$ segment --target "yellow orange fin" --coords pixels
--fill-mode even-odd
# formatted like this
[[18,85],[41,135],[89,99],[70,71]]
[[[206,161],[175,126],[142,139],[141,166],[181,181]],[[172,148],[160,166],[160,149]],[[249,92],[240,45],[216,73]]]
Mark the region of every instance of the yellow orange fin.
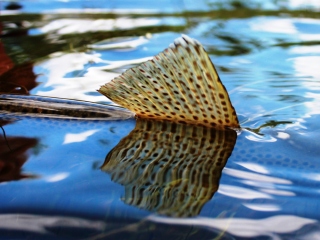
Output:
[[231,103],[229,96],[219,77],[217,72],[207,53],[199,42],[184,35],[175,40],[173,44],[150,60],[126,71],[121,75],[115,78],[110,82],[101,87],[98,91],[116,103],[126,108],[135,113],[137,117],[161,120],[167,120],[180,123],[186,123],[200,125],[208,127],[227,127],[238,128],[239,124],[235,110]]

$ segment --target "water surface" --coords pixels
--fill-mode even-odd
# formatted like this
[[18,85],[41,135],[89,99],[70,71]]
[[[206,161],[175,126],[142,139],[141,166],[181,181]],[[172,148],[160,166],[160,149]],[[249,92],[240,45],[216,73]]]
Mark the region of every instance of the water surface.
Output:
[[[188,174],[183,171],[185,162],[179,162],[179,156],[170,151],[172,142],[168,141],[168,154],[176,163],[167,164],[164,157],[154,164],[156,156],[142,164],[137,158],[131,160],[132,168],[124,168],[120,163],[107,170],[103,167],[107,156],[119,150],[129,148],[141,139],[137,134],[139,129],[135,119],[95,121],[36,117],[10,117],[2,115],[1,124],[5,133],[1,135],[0,186],[0,230],[2,239],[32,238],[87,239],[257,239],[316,239],[320,237],[319,211],[320,127],[320,76],[318,68],[320,60],[320,35],[319,6],[317,1],[243,1],[231,1],[227,4],[220,1],[166,1],[162,4],[139,1],[134,4],[130,1],[93,1],[20,1],[22,8],[15,10],[7,10],[9,2],[1,2],[0,88],[2,92],[65,98],[108,104],[112,102],[95,91],[102,85],[129,68],[147,60],[164,49],[183,33],[199,40],[204,46],[216,66],[238,115],[242,128],[236,135],[221,168],[214,168],[209,175],[210,183],[205,176],[204,163],[218,159],[210,153]],[[174,205],[192,200],[196,191],[201,195],[210,190],[210,197],[192,201],[182,213],[166,204],[169,200]],[[212,140],[220,133],[212,133],[198,149],[185,151],[194,151],[218,144]],[[133,176],[133,169],[144,172],[144,178],[134,177],[129,181],[122,180],[120,172],[128,177]],[[176,168],[182,169],[177,178],[162,177],[161,167],[173,175]],[[194,144],[198,143],[198,135],[191,138]],[[167,129],[158,136],[166,137]],[[151,150],[154,155],[156,148]]]

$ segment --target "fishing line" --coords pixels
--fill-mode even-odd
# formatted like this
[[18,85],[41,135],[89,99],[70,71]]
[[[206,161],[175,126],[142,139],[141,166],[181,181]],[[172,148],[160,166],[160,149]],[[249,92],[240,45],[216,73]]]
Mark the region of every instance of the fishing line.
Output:
[[2,130],[3,134],[6,144],[8,147],[11,152],[12,150],[7,140],[6,134],[4,129],[3,126],[0,126],[0,127]]
[[269,115],[268,114],[276,112],[282,110],[297,106],[304,104],[306,103],[298,103],[296,104],[284,107],[269,111],[264,113],[258,114],[250,118],[249,118],[240,124],[248,123],[246,122],[248,122],[259,117],[261,117],[265,115]]
[[252,82],[245,84],[244,84],[240,86],[236,87],[228,92],[229,94],[230,95],[237,91],[238,90],[244,88],[246,86],[255,84],[264,82],[265,84],[265,80],[261,80],[259,81]]

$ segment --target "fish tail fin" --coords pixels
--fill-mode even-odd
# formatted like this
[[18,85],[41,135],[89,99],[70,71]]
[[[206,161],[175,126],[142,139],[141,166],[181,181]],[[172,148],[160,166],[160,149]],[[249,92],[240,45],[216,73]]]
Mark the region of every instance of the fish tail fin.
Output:
[[102,86],[98,91],[116,103],[126,108],[135,113],[137,117],[161,120],[167,120],[180,123],[186,123],[200,125],[208,127],[227,127],[238,128],[239,124],[235,110],[231,103],[229,96],[219,77],[217,72],[207,53],[199,42],[184,35],[175,40],[173,44],[150,60],[126,71],[121,75],[115,78],[110,82]]

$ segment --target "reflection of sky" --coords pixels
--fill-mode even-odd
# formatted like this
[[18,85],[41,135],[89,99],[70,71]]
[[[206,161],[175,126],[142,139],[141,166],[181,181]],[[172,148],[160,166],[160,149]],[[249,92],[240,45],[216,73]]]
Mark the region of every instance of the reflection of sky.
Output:
[[[148,57],[154,55],[162,49],[168,46],[170,41],[166,39],[167,44],[162,43],[162,47],[153,45],[158,44],[157,37],[151,40],[135,38],[128,41],[123,40],[124,44],[128,46],[127,48],[121,47],[121,41],[114,40],[119,47],[112,42],[108,44],[115,50],[102,51],[97,48],[94,53],[78,53],[66,54],[59,56],[57,54],[39,66],[47,70],[38,70],[50,72],[51,67],[55,69],[54,73],[50,73],[49,78],[44,86],[48,87],[53,85],[57,88],[67,85],[73,89],[72,85],[79,85],[78,92],[93,92],[100,85],[115,77],[126,68],[125,62],[117,71],[112,72],[112,67],[107,68],[109,72],[103,72],[108,60],[121,60],[126,59],[135,60],[130,55],[135,56]],[[290,42],[296,42],[307,37],[313,40],[317,39],[317,34],[311,34],[309,29],[306,34],[303,29],[310,28],[318,29],[319,21],[315,20],[301,19],[290,19],[261,17],[250,20],[229,20],[223,29],[223,32],[231,32],[235,29],[237,29],[239,36],[247,40],[254,39],[263,43],[261,44],[276,44],[276,39],[280,37]],[[232,58],[232,62],[228,62],[235,67],[241,67],[242,69],[251,68],[250,71],[254,73],[250,78],[262,79],[266,70],[282,72],[285,71],[291,72],[290,68],[297,68],[297,76],[301,76],[304,70],[315,77],[318,72],[315,64],[319,61],[314,57],[309,59],[307,65],[302,58],[292,59],[288,62],[289,56],[285,56],[275,48],[262,52],[265,56],[260,60],[254,55],[248,58],[244,57]],[[38,30],[48,32],[53,32],[61,34],[82,31],[90,31],[91,27],[81,28],[81,20],[65,20],[65,24],[60,25],[56,20]],[[200,35],[216,21],[209,21],[200,25],[192,31],[207,45],[219,46],[225,44],[214,39],[201,39]],[[266,62],[265,68],[253,70],[252,66],[256,61],[261,61],[266,60],[276,54],[282,57]],[[304,53],[316,54],[309,51],[307,46],[294,46],[291,51],[293,53],[299,53],[300,47]],[[103,24],[101,20],[92,20],[92,25],[96,21],[105,28],[112,28],[111,26]],[[141,23],[128,21],[131,27]],[[33,91],[39,94],[51,95],[42,91]],[[73,92],[76,99],[81,99],[81,97],[76,95],[77,90]],[[62,62],[65,63],[56,70],[55,66],[58,65]],[[303,23],[304,27],[296,27],[296,25]],[[93,99],[89,96],[83,98],[85,100]],[[142,24],[149,24],[148,21],[141,21]],[[213,60],[217,65],[221,62]],[[41,81],[46,81],[42,75]],[[221,64],[227,65],[228,63],[223,63],[223,58]],[[130,61],[126,66],[130,67]],[[106,50],[108,45],[107,43],[105,48]],[[65,76],[69,76],[68,80]],[[74,79],[70,78],[72,75]]]
[[[293,66],[295,70],[296,76],[306,77],[307,78],[311,78],[319,81],[320,79],[319,62],[320,64],[320,53],[319,56],[298,56],[291,59],[292,63],[293,61]],[[319,84],[313,83],[314,84],[310,86],[310,90],[320,90],[320,88]],[[299,53],[298,46],[297,48],[296,46],[295,51]],[[306,81],[307,87],[309,82],[310,81]],[[304,82],[301,83],[304,84]]]
[[[195,226],[200,226],[219,229],[224,232],[225,231],[234,235],[235,236],[243,238],[253,238],[265,236],[266,237],[270,237],[270,239],[281,239],[280,234],[285,234],[298,231],[300,229],[309,224],[317,223],[317,220],[308,219],[290,215],[280,215],[272,217],[261,219],[257,220],[257,219],[252,220],[248,219],[236,218],[219,218],[215,219],[209,218],[187,219],[167,219],[159,217],[154,216],[148,217],[152,221],[159,222],[168,224],[183,224]],[[305,239],[306,235],[302,236],[299,233],[291,236],[292,237],[301,237]],[[318,230],[316,233],[319,234]]]
[[[40,215],[22,214],[7,214],[0,218],[0,227],[4,229],[9,229],[19,231],[23,230],[46,236],[45,234],[50,234],[50,230],[58,226],[67,232],[68,227],[76,231],[80,230],[83,235],[83,229],[90,230],[91,236],[96,232],[96,236],[103,237],[107,237],[111,239],[117,239],[113,237],[118,233],[128,237],[136,236],[138,238],[145,235],[137,233],[136,229],[148,229],[150,236],[162,236],[161,230],[150,227],[157,223],[165,224],[164,227],[171,229],[165,239],[171,239],[173,229],[179,230],[175,226],[183,225],[190,226],[198,232],[202,229],[207,229],[218,230],[219,238],[224,237],[226,232],[240,238],[251,239],[256,239],[260,237],[264,237],[268,239],[318,239],[319,234],[319,224],[316,220],[288,215],[281,215],[257,220],[253,220],[238,218],[218,218],[214,219],[210,218],[186,219],[168,219],[156,216],[150,216],[139,222],[130,220],[133,224],[126,226],[119,223],[113,223],[112,221],[88,220],[78,217]],[[218,237],[213,232],[212,238]],[[208,232],[204,231],[205,236],[208,236]],[[308,228],[307,232],[301,229]],[[61,227],[62,222],[65,228]],[[104,234],[97,234],[101,231]],[[111,227],[113,224],[114,228]]]
[[[106,44],[92,45],[89,47],[102,46],[105,50],[94,50],[89,53],[58,53],[52,54],[50,58],[40,63],[36,66],[35,70],[39,75],[38,81],[43,83],[30,92],[34,94],[43,96],[62,97],[68,96],[68,98],[97,102],[106,101],[105,97],[96,92],[99,87],[117,76],[126,69],[134,65],[144,62],[157,53],[159,48],[163,49],[168,46],[170,42],[167,38],[167,34],[152,36],[152,40],[145,38],[127,38],[114,39],[114,41],[110,41]],[[108,50],[108,43],[113,48]],[[180,35],[176,34],[172,39]],[[135,58],[139,56],[142,58]]]
[[59,35],[68,34],[82,33],[91,32],[106,31],[119,30],[129,29],[148,26],[171,25],[184,25],[185,23],[184,19],[180,18],[161,18],[163,19],[155,18],[127,18],[105,19],[60,19],[52,21],[46,25],[38,29],[34,29],[28,32],[32,35],[35,34],[39,34],[54,33]]
[[38,0],[36,1],[22,1],[24,7],[22,11],[35,13],[36,12],[53,12],[57,13],[62,12],[79,12],[79,9],[87,9],[87,12],[106,12],[104,11],[119,13],[124,13],[129,12],[133,13],[154,12],[179,12],[185,9],[195,9],[202,10],[206,9],[206,1],[185,1],[181,0],[175,1],[167,0],[157,1],[141,0],[137,1],[125,0],[120,1],[116,0],[100,1],[83,1],[71,0],[59,1]]
[[[85,13],[101,13],[105,12],[124,13],[148,13],[152,12],[156,13],[190,11],[206,11],[215,4],[224,1],[218,0],[199,0],[195,1],[191,0],[178,0],[174,1],[168,0],[157,1],[141,0],[134,1],[128,0],[116,1],[118,0],[98,1],[72,0],[39,0],[35,1],[20,1],[24,6],[22,10],[23,12],[34,13],[44,12],[49,13],[71,13],[69,12],[78,13],[80,12]],[[279,1],[267,0],[251,0],[252,6],[260,6],[264,9],[279,9],[279,7],[284,7],[296,9],[299,8],[320,8],[320,2],[317,0],[296,0],[280,1],[278,5],[274,3]],[[3,8],[4,4],[0,6]]]
[[[39,72],[46,72],[46,75],[40,76],[39,81],[41,81],[41,76],[47,81],[40,86],[32,91],[33,94],[43,96],[60,97],[64,97],[68,96],[68,98],[95,102],[106,101],[106,98],[96,91],[99,87],[120,74],[112,72],[113,69],[124,67],[131,64],[137,64],[148,60],[149,58],[136,59],[132,61],[129,60],[125,61],[104,61],[98,56],[101,54],[70,53],[48,59],[37,68]],[[91,65],[103,63],[103,66],[91,67],[88,69],[82,69],[86,64],[90,64],[91,61]]]
[[[201,22],[192,32],[206,47],[227,49],[233,46],[232,43],[218,39],[214,34],[223,34],[227,36],[235,37],[240,41],[240,45],[247,46],[252,52],[248,54],[230,57],[225,56],[221,57],[212,56],[213,62],[218,66],[226,67],[231,69],[231,73],[220,73],[236,109],[239,113],[252,119],[251,126],[255,123],[256,116],[260,118],[264,115],[272,115],[270,119],[301,121],[300,117],[311,112],[316,112],[319,92],[320,85],[318,68],[319,62],[319,50],[317,45],[306,46],[304,41],[318,41],[319,37],[320,21],[316,19],[277,17],[256,17],[247,19],[233,19],[223,22],[219,20],[210,20]],[[283,42],[296,44],[285,48],[276,45]],[[260,43],[257,47],[254,42]],[[236,28],[236,36],[233,34]]]
[[[114,78],[117,74],[109,73],[101,74],[101,70],[91,70],[89,73],[85,74],[84,66],[90,62],[98,63],[102,62],[98,54],[74,53],[51,57],[40,64],[36,69],[41,74],[38,81],[45,81],[37,88],[33,90],[33,94],[45,96],[60,97],[67,96],[72,99],[92,100],[91,95],[87,96],[86,93],[95,92],[97,88],[105,82],[109,78]],[[76,73],[71,77],[64,77],[70,73]],[[75,75],[79,70],[80,76]]]
[[282,34],[284,37],[288,34],[291,35],[291,40],[297,39],[298,40],[303,40],[310,41],[319,39],[320,30],[320,20],[315,19],[299,18],[282,18],[264,17],[260,17],[249,23],[251,30],[258,32],[277,33],[278,39]]
[[312,8],[310,7],[320,8],[320,1],[316,0],[289,0],[289,5],[294,8],[298,8],[303,7]]

